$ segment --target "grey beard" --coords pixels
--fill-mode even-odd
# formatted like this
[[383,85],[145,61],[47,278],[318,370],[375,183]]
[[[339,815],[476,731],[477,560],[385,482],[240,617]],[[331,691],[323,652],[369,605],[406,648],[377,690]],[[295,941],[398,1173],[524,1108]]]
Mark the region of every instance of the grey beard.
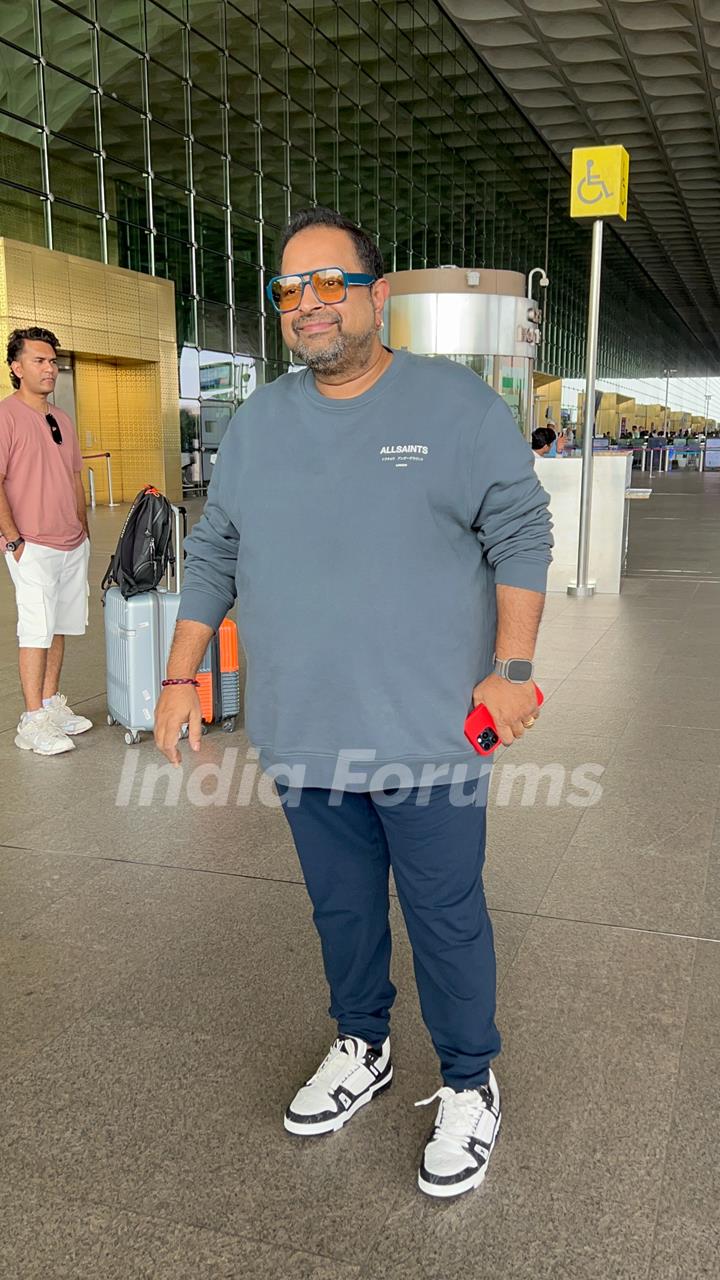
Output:
[[300,333],[292,355],[316,373],[338,375],[350,372],[361,365],[370,348],[374,334],[374,329],[363,335],[345,335],[340,331],[332,342],[321,350],[316,350],[304,343]]

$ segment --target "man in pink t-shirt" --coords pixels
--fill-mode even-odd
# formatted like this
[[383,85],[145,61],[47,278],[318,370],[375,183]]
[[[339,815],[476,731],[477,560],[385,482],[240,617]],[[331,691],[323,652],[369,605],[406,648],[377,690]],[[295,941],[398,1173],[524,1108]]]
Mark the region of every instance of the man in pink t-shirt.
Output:
[[19,667],[26,708],[18,725],[15,745],[42,755],[53,755],[74,749],[73,737],[93,727],[90,720],[74,713],[58,690],[66,635],[83,635],[87,625],[89,540],[79,443],[70,417],[54,405],[47,405],[58,375],[56,353],[60,343],[53,333],[39,327],[11,332],[6,355],[15,392],[0,403],[0,543],[15,589],[18,614]]

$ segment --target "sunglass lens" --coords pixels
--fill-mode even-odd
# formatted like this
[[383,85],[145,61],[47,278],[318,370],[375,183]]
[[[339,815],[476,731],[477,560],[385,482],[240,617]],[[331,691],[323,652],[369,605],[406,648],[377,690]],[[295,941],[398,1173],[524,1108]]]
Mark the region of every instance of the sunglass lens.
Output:
[[273,281],[272,290],[273,299],[279,312],[286,312],[297,308],[300,302],[302,287],[302,283],[299,277],[287,276]]
[[319,300],[328,303],[336,303],[344,300],[346,289],[343,273],[336,270],[323,270],[314,273],[312,277],[313,288]]
[[53,415],[48,414],[46,416],[49,427],[50,425],[51,436],[54,442],[60,446],[62,443],[62,434],[59,426]]

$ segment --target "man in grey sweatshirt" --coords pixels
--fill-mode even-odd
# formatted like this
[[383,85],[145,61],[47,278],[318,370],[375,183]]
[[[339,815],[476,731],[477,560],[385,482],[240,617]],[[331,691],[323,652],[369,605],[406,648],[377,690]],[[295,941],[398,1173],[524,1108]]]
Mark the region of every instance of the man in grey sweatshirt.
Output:
[[236,599],[247,664],[246,728],[264,767],[274,776],[312,901],[339,1036],[315,1073],[298,1091],[284,1114],[287,1131],[308,1136],[336,1131],[392,1082],[388,1018],[395,993],[389,974],[388,876],[391,865],[413,952],[422,1013],[440,1059],[439,1111],[420,1164],[418,1185],[431,1196],[453,1196],[478,1186],[485,1175],[500,1123],[500,1093],[490,1064],[501,1046],[495,1023],[495,965],[492,932],[482,888],[488,768],[462,734],[471,705],[486,704],[506,745],[522,735],[538,715],[531,668],[552,545],[546,495],[533,472],[533,455],[501,399],[470,371],[445,359],[429,359],[385,348],[379,334],[388,287],[374,241],[331,210],[313,209],[296,215],[283,238],[282,274],[268,284],[268,297],[280,315],[284,341],[306,368],[258,389],[232,420],[219,452],[203,515],[187,542],[186,574],[168,677],[156,714],[156,741],[175,765],[181,726],[189,722],[191,748],[200,749],[200,709],[193,681],[210,637]]

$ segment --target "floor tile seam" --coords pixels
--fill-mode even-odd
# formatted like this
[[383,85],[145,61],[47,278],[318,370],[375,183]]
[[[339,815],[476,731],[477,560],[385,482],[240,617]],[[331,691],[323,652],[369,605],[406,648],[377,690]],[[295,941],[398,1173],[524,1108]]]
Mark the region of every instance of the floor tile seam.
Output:
[[78,854],[70,850],[60,849],[54,849],[43,846],[39,848],[32,846],[28,846],[0,841],[0,855],[3,850],[14,852],[18,852],[27,853],[32,855],[49,854],[53,856],[59,856],[77,858],[81,858],[85,861],[90,862],[95,861],[104,863],[107,859],[103,855],[97,854],[88,855]]
[[696,939],[690,978],[687,988],[684,1017],[682,1023],[677,1070],[673,1079],[667,1114],[666,1138],[662,1158],[662,1166],[659,1181],[659,1192],[648,1254],[648,1265],[643,1280],[650,1280],[656,1253],[656,1246],[661,1209],[664,1203],[663,1194],[668,1163],[669,1151],[683,1059],[691,996],[697,968],[699,943]]
[[720,944],[720,936],[716,937],[709,935],[686,933],[669,930],[652,928],[645,926],[621,924],[612,921],[569,916],[562,916],[537,910],[533,913],[513,910],[506,908],[490,908],[495,914],[530,915],[532,919],[550,920],[563,924],[571,924],[673,940],[681,940],[696,943]]
[[184,872],[212,876],[226,876],[240,879],[305,887],[303,879],[296,880],[278,876],[263,876],[241,871],[235,871],[217,868],[196,867],[158,862],[151,862],[137,861],[125,858],[108,857],[106,861],[123,865],[144,867],[153,870]]
[[[121,865],[133,867],[141,867],[151,870],[161,870],[183,872],[188,872],[196,874],[226,876],[242,879],[272,883],[304,886],[304,881],[280,877],[256,875],[251,873],[215,868],[197,867],[160,862],[149,862],[137,859],[122,858],[110,855],[92,854],[87,857],[87,861],[98,861],[108,865]],[[32,855],[37,852],[49,853],[61,857],[77,857],[81,856],[69,850],[42,849],[38,850],[28,846],[6,845],[0,843],[0,853],[6,848],[15,851],[26,852]],[[68,892],[77,893],[76,889]]]
[[502,977],[496,977],[496,997],[499,998],[512,971],[535,918],[533,913],[527,912],[496,911],[492,908],[489,908],[492,924],[492,916],[500,914],[506,914],[514,916],[523,915],[527,921],[527,926],[524,930],[522,936],[518,941],[511,956],[506,965]]
[[[208,1218],[202,1225],[171,1213],[167,1210],[153,1208],[152,1212],[143,1212],[132,1206],[127,1205],[119,1209],[111,1225],[115,1224],[121,1217],[128,1216],[147,1221],[160,1223],[198,1233],[204,1231],[245,1244],[257,1244],[288,1256],[302,1255],[334,1264],[341,1263],[351,1265],[353,1260],[346,1256],[334,1255],[302,1247],[293,1243],[281,1244],[276,1239],[253,1233],[251,1227],[248,1235],[228,1226],[219,1226],[217,1222]],[[140,1199],[145,1188],[151,1181],[155,1173],[151,1171],[138,1185],[133,1191],[133,1195]],[[96,1201],[100,1206],[105,1203]]]
[[112,1219],[118,1211],[116,1201],[111,1202],[97,1196],[89,1197],[84,1190],[73,1191],[69,1196],[62,1190],[56,1190],[51,1180],[48,1179],[47,1184],[43,1183],[48,1193],[48,1198],[57,1203],[61,1203],[63,1208],[69,1211],[80,1208],[94,1210],[109,1211]]

